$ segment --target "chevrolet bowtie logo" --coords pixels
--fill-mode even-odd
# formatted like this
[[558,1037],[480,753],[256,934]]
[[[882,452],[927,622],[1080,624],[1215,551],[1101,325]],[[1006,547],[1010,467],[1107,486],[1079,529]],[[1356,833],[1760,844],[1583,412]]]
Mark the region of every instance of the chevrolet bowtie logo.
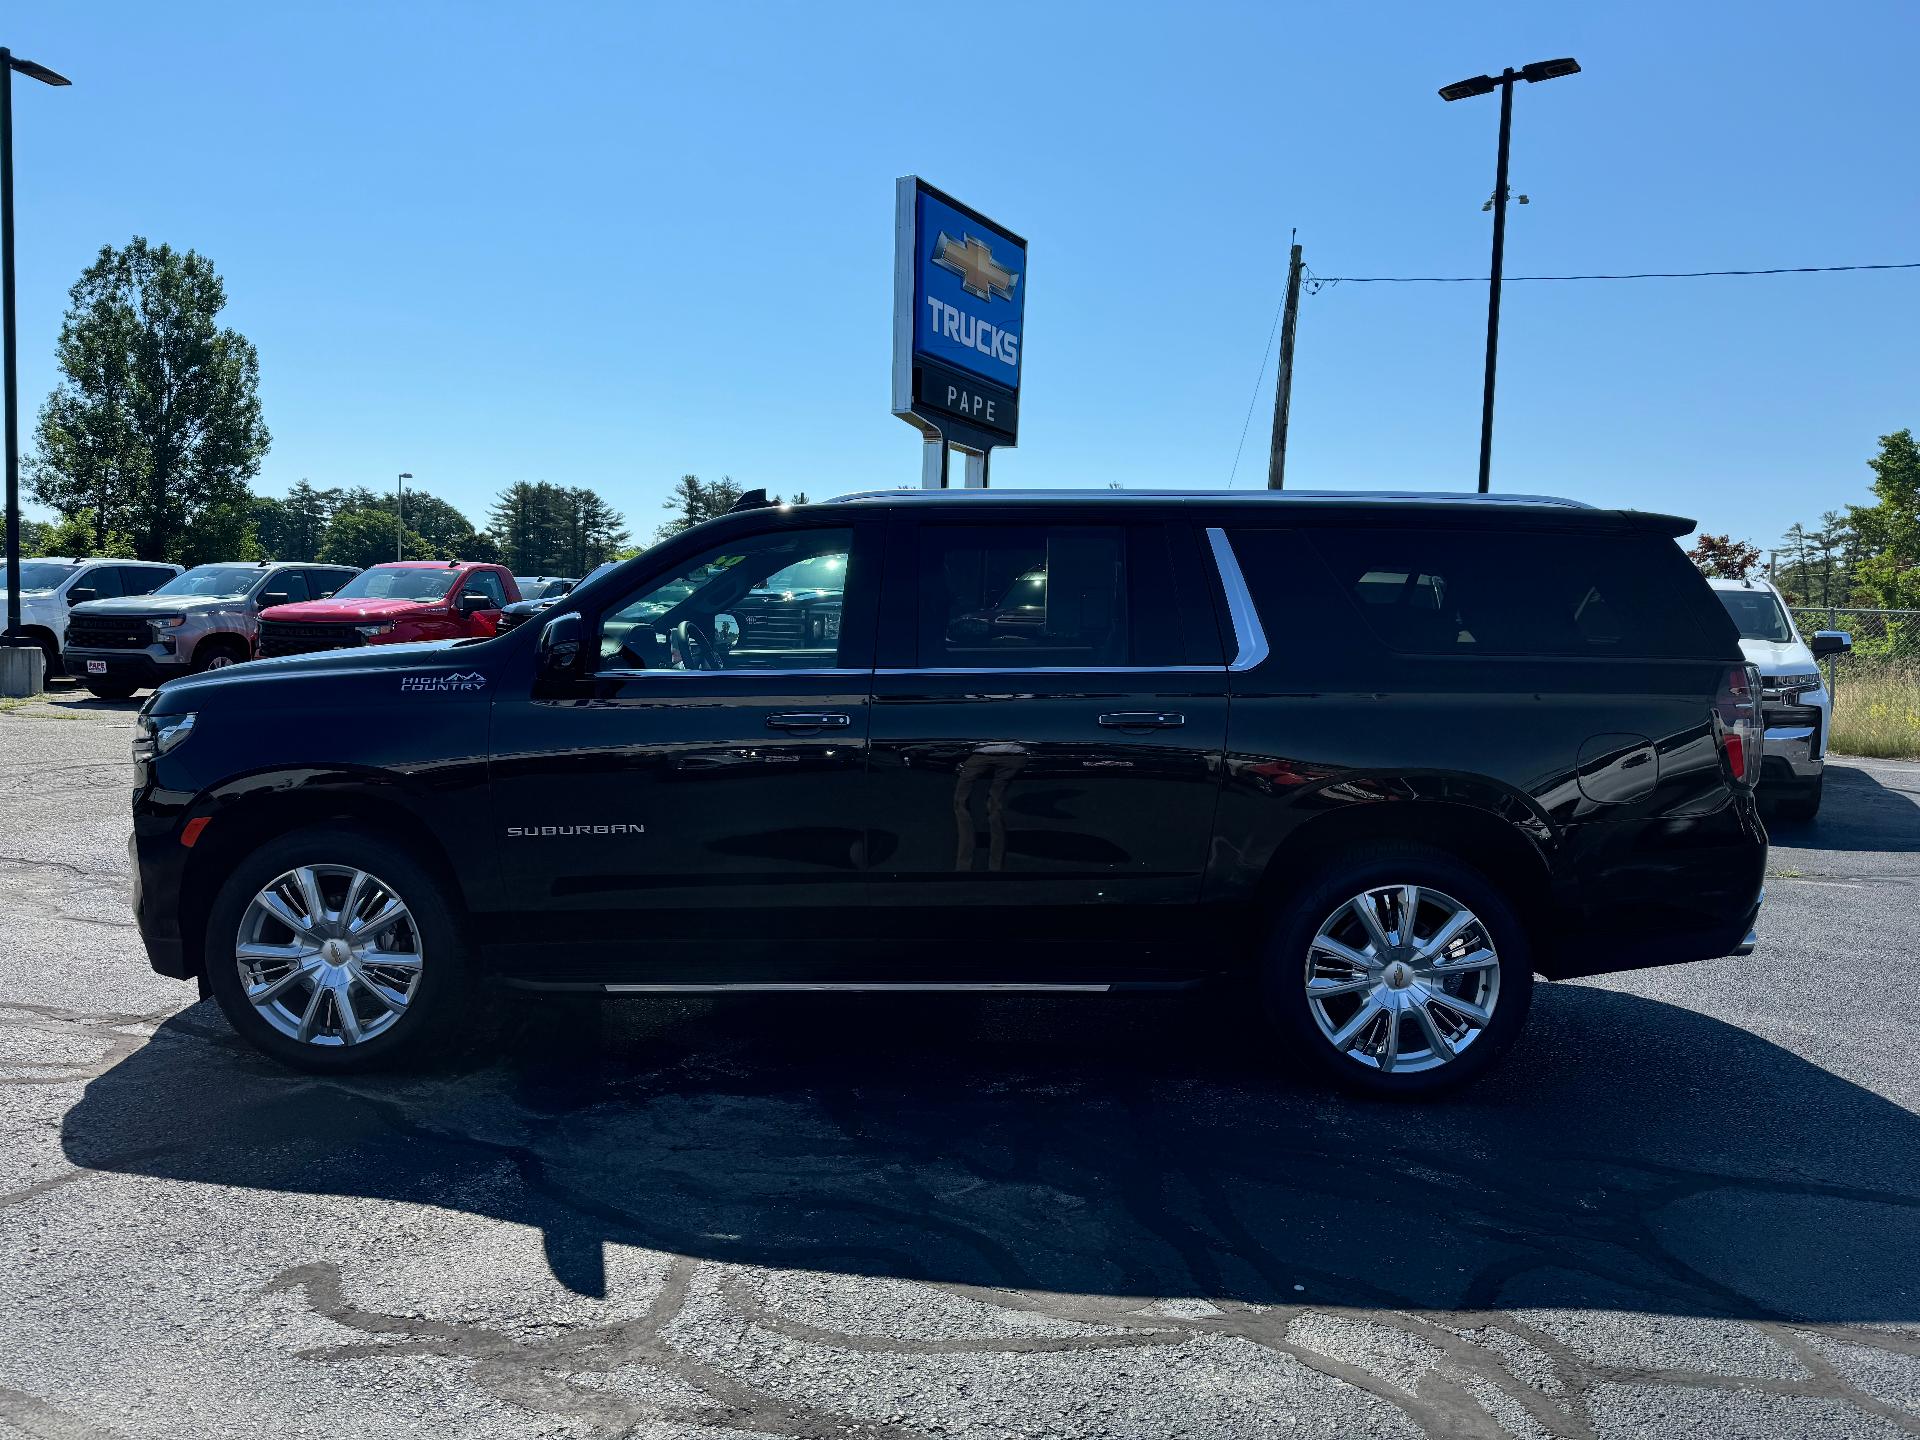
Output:
[[996,297],[1009,300],[1020,276],[997,263],[988,244],[970,234],[958,241],[944,232],[938,236],[932,262],[960,277],[963,290],[984,300]]

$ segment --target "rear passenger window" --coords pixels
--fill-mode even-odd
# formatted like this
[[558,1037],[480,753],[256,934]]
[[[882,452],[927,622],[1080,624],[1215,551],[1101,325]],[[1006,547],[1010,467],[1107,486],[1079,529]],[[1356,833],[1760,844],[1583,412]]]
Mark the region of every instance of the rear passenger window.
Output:
[[329,598],[351,577],[351,573],[316,570],[304,571],[313,598],[320,599]]
[[1508,531],[1499,532],[1311,529],[1312,543],[1377,638],[1392,649],[1415,654],[1500,654],[1574,656],[1663,656],[1703,654],[1703,635],[1672,579],[1673,544],[1659,536]]
[[1125,528],[1118,526],[926,526],[920,531],[921,591],[918,656],[922,668],[1058,668],[1125,667],[1136,663],[1130,642]]

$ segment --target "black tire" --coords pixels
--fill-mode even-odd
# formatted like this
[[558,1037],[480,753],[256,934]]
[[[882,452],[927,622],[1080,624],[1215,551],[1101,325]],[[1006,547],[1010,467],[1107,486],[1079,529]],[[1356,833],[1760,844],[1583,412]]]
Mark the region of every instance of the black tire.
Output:
[[[1291,894],[1270,935],[1259,969],[1268,1013],[1294,1057],[1317,1076],[1359,1093],[1392,1098],[1419,1098],[1454,1089],[1479,1077],[1505,1053],[1521,1030],[1531,1001],[1533,970],[1528,936],[1511,902],[1492,881],[1448,852],[1410,842],[1382,842],[1345,851],[1327,861]],[[1310,949],[1321,928],[1358,897],[1378,888],[1414,885],[1429,893],[1416,900],[1415,936],[1432,937],[1439,900],[1450,899],[1473,913],[1488,947],[1472,927],[1464,930],[1457,948],[1465,953],[1491,947],[1498,963],[1472,972],[1451,972],[1435,981],[1423,973],[1383,975],[1381,991],[1320,999],[1317,1007],[1307,994]],[[1435,1002],[1423,1008],[1449,1046],[1464,1039],[1450,1060],[1427,1036],[1426,1024],[1410,1010],[1366,1021],[1361,1014],[1373,993],[1429,997]],[[1447,989],[1466,999],[1485,983],[1496,983],[1485,1024],[1473,1025],[1447,1004]],[[1363,1037],[1378,1037],[1381,1043],[1369,1051],[1365,1039],[1348,1050],[1338,1049],[1318,1018],[1343,1026],[1360,1019]],[[1388,1024],[1404,1047],[1408,1039],[1417,1045],[1406,1064],[1431,1068],[1382,1069]],[[1338,924],[1360,923],[1353,911]]]
[[1776,801],[1773,808],[1781,818],[1796,822],[1809,822],[1815,818],[1820,808],[1824,783],[1824,774],[1806,791]]
[[97,699],[109,701],[123,701],[130,698],[138,688],[135,683],[87,678],[82,682],[89,693]]
[[[325,826],[290,832],[247,854],[223,884],[209,912],[205,950],[208,986],[235,1030],[263,1052],[289,1066],[318,1073],[340,1074],[419,1064],[443,1054],[472,1007],[475,985],[460,926],[442,883],[406,852],[368,833],[347,827]],[[235,954],[241,928],[255,896],[275,880],[302,866],[344,867],[367,872],[406,906],[420,958],[419,974],[404,1008],[389,1025],[357,1043],[313,1043],[282,1032],[249,1001]],[[295,993],[312,994],[312,988],[301,983]]]
[[251,654],[244,642],[232,637],[216,637],[209,638],[196,647],[190,669],[196,674],[245,662],[251,658]]
[[62,655],[58,645],[53,637],[42,633],[37,637],[44,656],[44,665],[43,678],[49,680],[62,674]]

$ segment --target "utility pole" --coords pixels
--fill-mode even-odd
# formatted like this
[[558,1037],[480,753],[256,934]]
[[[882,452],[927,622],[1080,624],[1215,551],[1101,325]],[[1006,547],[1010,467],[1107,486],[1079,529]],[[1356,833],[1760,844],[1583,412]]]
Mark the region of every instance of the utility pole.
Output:
[[1295,242],[1291,245],[1289,271],[1281,331],[1267,487],[1277,491],[1283,488],[1297,317],[1303,267],[1301,246]]
[[396,562],[404,560],[404,490],[405,482],[413,478],[411,472],[402,472],[397,477],[396,532]]

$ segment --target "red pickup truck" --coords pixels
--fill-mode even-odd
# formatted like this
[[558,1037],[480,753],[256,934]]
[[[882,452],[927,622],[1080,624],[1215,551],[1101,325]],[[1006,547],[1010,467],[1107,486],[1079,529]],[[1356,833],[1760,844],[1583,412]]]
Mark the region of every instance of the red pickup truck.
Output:
[[377,565],[361,572],[327,599],[274,606],[261,612],[257,653],[263,657],[378,644],[480,637],[495,635],[502,608],[522,598],[511,572],[503,565],[455,560],[396,562]]

